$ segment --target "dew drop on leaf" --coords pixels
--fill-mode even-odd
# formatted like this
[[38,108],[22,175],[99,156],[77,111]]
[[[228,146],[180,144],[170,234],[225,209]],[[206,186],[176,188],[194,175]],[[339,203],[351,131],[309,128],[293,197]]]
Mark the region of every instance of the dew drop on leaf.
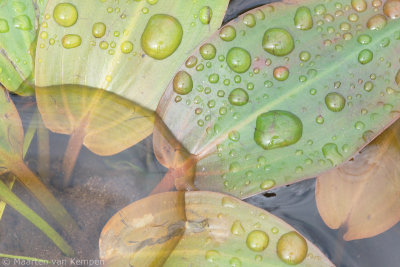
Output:
[[354,10],[356,10],[358,12],[364,12],[367,8],[367,4],[365,0],[351,0],[351,4]]
[[227,63],[230,68],[231,69],[237,73],[243,73],[247,71],[250,68],[251,64],[251,57],[249,53],[249,52],[242,48],[236,47],[232,47],[228,52],[226,58]]
[[361,51],[358,56],[358,60],[362,65],[363,63],[363,65],[368,63],[372,61],[373,57],[373,53],[372,51],[368,49],[365,49]]
[[9,30],[9,25],[7,21],[8,20],[2,19],[0,19],[0,33],[7,33]]
[[197,64],[198,60],[196,56],[191,56],[186,60],[185,65],[188,68],[192,68]]
[[62,46],[67,49],[75,48],[79,46],[80,46],[82,41],[80,36],[75,34],[66,34],[62,39]]
[[400,17],[400,1],[398,0],[390,0],[386,1],[383,7],[383,11],[385,15],[392,19],[396,19]]
[[308,246],[306,240],[300,235],[297,232],[293,231],[282,235],[278,241],[277,246],[277,253],[280,259],[284,262],[291,265],[295,265],[300,263],[306,258],[308,250]]
[[366,34],[363,34],[359,36],[357,40],[359,43],[364,45],[369,44],[372,40],[371,36]]
[[302,6],[297,9],[294,19],[294,23],[296,27],[297,28],[301,30],[308,30],[312,28],[313,26],[313,21],[310,9],[306,7]]
[[231,233],[234,235],[239,235],[237,236],[243,235],[245,231],[240,221],[239,220],[235,220],[237,221],[234,221],[231,227]]
[[327,94],[325,98],[325,102],[327,107],[330,111],[337,112],[342,111],[345,106],[346,101],[344,97],[341,94],[334,92]]
[[322,152],[325,158],[332,162],[333,165],[336,165],[343,161],[342,155],[339,153],[337,145],[333,143],[326,143],[322,148]]
[[290,112],[286,111],[277,110],[275,111],[270,111],[262,114],[257,117],[256,126],[254,135],[254,139],[257,145],[258,145],[264,149],[271,149],[289,146],[298,142],[302,136],[303,130],[303,125],[301,121],[297,116]]
[[236,37],[236,31],[234,27],[229,25],[222,28],[219,33],[220,38],[224,41],[225,41],[229,42],[234,40]]
[[61,26],[65,27],[69,27],[73,26],[76,22],[78,18],[78,12],[75,6],[69,3],[60,3],[54,8],[53,13],[53,17],[56,22]]
[[218,258],[220,255],[220,253],[218,251],[214,250],[208,250],[205,255],[206,260],[209,262],[215,262]]
[[211,60],[215,58],[216,54],[216,50],[215,46],[209,43],[206,43],[200,47],[200,53],[202,57],[206,60]]
[[255,26],[256,24],[256,20],[254,15],[252,14],[246,14],[243,18],[243,22],[246,26],[251,28]]
[[310,53],[306,51],[302,51],[299,56],[300,60],[304,62],[306,62],[311,58],[311,54]]
[[395,80],[395,81],[398,86],[400,86],[400,70],[396,73]]
[[31,30],[33,27],[31,21],[29,17],[25,15],[20,15],[16,17],[12,19],[14,20],[13,21],[14,27],[20,30],[27,31]]
[[105,24],[101,22],[96,22],[98,23],[93,24],[92,31],[93,36],[97,38],[100,38],[104,36],[106,31],[106,26]]
[[246,241],[246,244],[249,249],[253,251],[258,252],[264,251],[267,247],[269,242],[269,238],[267,234],[263,231],[259,230],[254,230],[248,234]]
[[182,40],[183,34],[183,30],[181,25],[179,21],[175,18],[171,16],[163,14],[157,14],[152,16],[149,20],[141,37],[141,45],[144,52],[149,56],[155,59],[161,60],[166,58],[173,54],[179,46]]
[[185,95],[191,92],[193,88],[193,82],[192,77],[188,73],[184,71],[179,71],[175,76],[173,82],[173,89],[176,93],[181,95]]
[[249,95],[248,94],[244,89],[240,88],[235,88],[237,89],[232,90],[228,98],[229,102],[233,105],[238,106],[242,106],[248,103],[249,99]]
[[286,67],[282,66],[274,69],[273,74],[274,78],[279,81],[285,81],[289,76],[289,71]]
[[377,14],[369,19],[367,23],[367,27],[371,30],[379,30],[383,29],[386,25],[387,24],[387,20],[385,16],[380,14]]
[[231,258],[229,262],[231,267],[241,267],[242,265],[242,264],[239,258],[235,257],[234,257],[232,258]]
[[199,12],[199,20],[204,24],[210,24],[212,17],[212,9],[208,6],[204,6],[206,7],[201,8]]
[[262,47],[263,45],[264,50],[273,55],[278,56],[285,56],[292,52],[294,48],[294,41],[290,33],[284,29],[278,28],[272,28],[267,30],[264,34],[262,42]]
[[124,41],[121,45],[121,52],[125,54],[130,54],[128,53],[132,52],[133,48],[133,43],[129,41]]
[[275,185],[275,181],[273,180],[267,180],[265,181],[260,184],[260,188],[263,190],[268,190],[274,187]]

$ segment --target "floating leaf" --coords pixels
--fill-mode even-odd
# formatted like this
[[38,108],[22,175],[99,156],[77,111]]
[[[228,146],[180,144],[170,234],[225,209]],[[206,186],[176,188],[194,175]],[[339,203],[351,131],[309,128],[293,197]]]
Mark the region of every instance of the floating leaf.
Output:
[[[292,183],[301,179],[313,177],[345,161],[353,155],[399,115],[399,85],[397,80],[400,63],[394,55],[400,46],[399,20],[387,18],[382,12],[382,6],[376,8],[371,6],[361,13],[350,6],[350,0],[329,2],[309,1],[298,3],[274,3],[248,12],[226,25],[212,36],[207,42],[199,47],[178,72],[166,91],[156,111],[176,140],[159,140],[165,130],[160,128],[154,136],[154,143],[157,156],[162,163],[167,166],[181,178],[183,173],[174,171],[180,166],[169,166],[170,162],[165,162],[165,147],[169,151],[177,142],[186,150],[185,154],[196,159],[197,165],[188,166],[188,173],[195,167],[194,176],[187,173],[183,175],[192,186],[201,190],[221,191],[243,198],[279,186]],[[389,10],[397,12],[400,2],[394,0]]]
[[33,69],[37,32],[39,25],[40,14],[43,10],[48,0],[35,0],[31,1],[0,1],[0,83],[9,90],[22,95],[30,95],[34,93]]
[[335,229],[342,227],[345,229],[344,240],[351,240],[371,237],[379,234],[387,230],[397,223],[400,219],[400,174],[398,163],[400,160],[400,122],[397,122],[365,148],[351,161],[344,164],[333,170],[323,174],[318,177],[316,187],[316,198],[317,206],[321,216],[326,224],[331,228]]
[[26,165],[23,160],[23,151],[24,135],[22,123],[18,113],[7,92],[4,88],[0,87],[0,170],[10,172],[16,176],[19,182],[30,191],[60,226],[68,232],[74,231],[78,229],[78,227],[75,222],[68,213],[41,181]]
[[331,262],[313,245],[287,224],[262,209],[256,208],[235,198],[218,193],[206,192],[169,192],[152,196],[136,202],[119,211],[105,226],[100,237],[100,258],[104,260],[107,266],[206,266],[210,265],[227,266],[286,266],[299,264],[299,266],[334,266]]

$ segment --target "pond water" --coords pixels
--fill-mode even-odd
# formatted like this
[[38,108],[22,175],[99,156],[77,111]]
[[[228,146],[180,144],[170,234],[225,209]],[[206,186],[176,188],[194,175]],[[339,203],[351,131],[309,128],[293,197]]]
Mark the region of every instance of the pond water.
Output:
[[[104,224],[119,210],[131,203],[148,195],[163,177],[167,170],[158,163],[153,154],[152,136],[137,145],[115,156],[101,157],[95,155],[85,148],[82,149],[72,176],[72,186],[61,191],[60,170],[64,152],[68,141],[68,136],[50,134],[50,155],[43,155],[50,158],[50,167],[48,171],[40,165],[43,161],[38,160],[38,154],[37,138],[34,139],[26,157],[26,161],[31,169],[41,172],[45,182],[56,196],[76,220],[83,231],[66,238],[77,252],[77,258],[86,259],[98,259],[98,239]],[[246,202],[266,210],[281,218],[294,227],[316,245],[338,266],[344,267],[387,266],[399,266],[400,258],[400,223],[377,237],[348,242],[342,241],[342,232],[329,229],[324,223],[319,215],[315,201],[315,178],[289,186],[275,189],[266,194],[248,198]],[[7,208],[0,224],[0,253],[33,257],[45,259],[66,259],[43,234],[11,208]],[[252,8],[271,2],[266,0],[231,0],[225,22]],[[12,96],[20,112],[25,128],[29,124],[32,116],[34,99]],[[30,197],[26,190],[17,184],[13,191],[36,210],[44,218],[51,222],[35,200]]]

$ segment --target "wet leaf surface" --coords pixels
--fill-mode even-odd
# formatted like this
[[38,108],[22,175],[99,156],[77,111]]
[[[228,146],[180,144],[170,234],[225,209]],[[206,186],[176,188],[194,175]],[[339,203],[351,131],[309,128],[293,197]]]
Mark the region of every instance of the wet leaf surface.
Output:
[[400,175],[398,164],[400,157],[400,123],[397,122],[365,148],[353,160],[342,165],[336,169],[323,174],[318,177],[316,187],[316,198],[317,206],[321,216],[326,224],[331,228],[336,229],[341,228],[345,231],[344,240],[351,240],[371,237],[384,232],[396,224],[400,219]]
[[[286,3],[274,3],[248,12],[217,31],[209,40],[199,47],[180,69],[166,91],[157,109],[158,114],[173,138],[165,140],[165,128],[156,129],[154,136],[155,151],[160,162],[178,174],[177,179],[185,178],[192,188],[223,192],[244,198],[272,188],[315,176],[344,162],[357,152],[398,117],[399,99],[397,76],[400,66],[399,61],[392,56],[400,45],[399,19],[389,19],[388,6],[377,2],[363,10],[364,1],[359,1],[352,6],[350,1],[339,1],[324,3],[317,1],[296,2],[291,1]],[[188,159],[195,159],[196,165],[189,166],[186,174],[177,171],[185,160],[179,160],[176,166],[164,158],[178,142]],[[389,8],[392,13],[397,13],[400,2],[394,1]],[[190,174],[195,167],[194,175]]]
[[0,1],[0,82],[9,90],[22,95],[30,95],[34,93],[33,71],[37,32],[39,25],[40,14],[44,10],[47,0],[32,0],[30,1]]
[[235,198],[218,193],[206,192],[170,192],[152,196],[136,202],[119,211],[104,227],[100,240],[100,257],[106,261],[107,266],[204,266],[208,265],[229,266],[289,266],[286,262],[290,259],[291,265],[306,266],[334,266],[315,246],[305,239],[291,227],[279,219],[263,210],[251,206]]

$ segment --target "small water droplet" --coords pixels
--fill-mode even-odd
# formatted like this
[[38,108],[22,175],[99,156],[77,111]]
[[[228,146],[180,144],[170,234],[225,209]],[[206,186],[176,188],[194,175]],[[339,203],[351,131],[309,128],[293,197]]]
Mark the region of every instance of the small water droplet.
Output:
[[9,30],[9,26],[7,20],[3,19],[0,19],[0,33],[7,33]]
[[233,105],[238,106],[242,106],[248,103],[249,99],[249,95],[248,94],[244,89],[240,88],[235,88],[237,89],[232,90],[228,98],[229,102]]
[[133,43],[129,41],[124,41],[121,45],[121,52],[125,54],[130,54],[128,53],[132,52],[133,48]]
[[236,208],[237,204],[237,202],[233,199],[230,197],[223,197],[221,203],[223,207],[232,208]]
[[264,251],[267,247],[269,242],[269,238],[267,234],[263,231],[259,230],[255,230],[251,232],[250,232],[247,237],[246,242],[248,248],[253,251],[258,252]]
[[268,190],[274,187],[275,185],[275,181],[270,179],[265,181],[260,184],[260,188],[263,190]]
[[377,14],[369,19],[367,23],[367,27],[371,30],[379,30],[383,29],[386,25],[387,24],[387,20],[385,16],[380,14]]
[[329,160],[332,164],[336,166],[337,164],[341,163],[343,159],[341,154],[339,153],[337,145],[333,143],[327,143],[322,147],[322,151],[325,158]]
[[358,56],[358,60],[362,65],[363,63],[363,65],[368,63],[372,61],[373,57],[373,53],[372,51],[368,49],[365,49],[361,51]]
[[312,28],[313,26],[313,21],[310,9],[304,6],[297,8],[297,10],[294,19],[294,23],[296,27],[297,28],[301,30],[308,30]]
[[65,27],[69,27],[73,26],[76,22],[78,18],[78,12],[75,6],[69,3],[60,3],[54,8],[53,13],[53,17],[56,22],[61,26]]
[[318,15],[322,15],[326,13],[326,7],[322,4],[317,5],[314,9],[314,12]]
[[238,131],[231,131],[228,135],[229,139],[232,141],[236,142],[240,140],[240,135]]
[[25,15],[20,15],[18,16],[13,18],[13,23],[15,28],[25,31],[28,31],[32,29],[33,27],[31,21],[29,17]]
[[240,221],[239,220],[235,220],[237,221],[234,221],[231,227],[231,232],[233,235],[237,235],[239,236],[244,234],[245,232],[245,231]]
[[199,20],[200,20],[202,24],[210,24],[212,17],[212,9],[208,6],[204,6],[206,7],[202,7],[199,12]]
[[257,145],[258,145],[264,149],[271,149],[289,146],[298,142],[302,136],[303,130],[303,125],[301,121],[297,116],[290,112],[286,111],[277,110],[275,111],[270,111],[262,114],[257,117],[256,126],[254,135],[254,139]]
[[324,117],[321,115],[320,115],[316,117],[316,122],[319,124],[323,124],[324,122]]
[[229,167],[229,171],[233,173],[238,172],[240,169],[240,164],[238,162],[234,162],[232,163],[231,163]]
[[368,92],[372,91],[373,87],[374,89],[374,84],[370,81],[369,81],[365,83],[364,86],[364,90]]
[[363,130],[365,128],[365,124],[363,122],[359,121],[357,122],[356,122],[354,127],[358,130]]
[[235,257],[234,257],[232,258],[231,258],[229,262],[231,267],[241,267],[242,265],[242,264],[239,258]]
[[327,94],[325,98],[325,102],[327,107],[330,111],[337,112],[342,111],[345,106],[346,101],[344,97],[341,94],[334,92]]
[[184,71],[179,71],[174,78],[173,83],[173,89],[176,93],[181,95],[185,95],[191,92],[193,88],[193,82],[192,77],[188,73]]
[[144,52],[149,56],[155,59],[160,60],[164,59],[168,57],[174,53],[177,49],[182,41],[183,31],[182,27],[179,21],[175,18],[171,16],[163,14],[157,14],[152,16],[149,20],[141,37],[141,45]]
[[79,35],[71,34],[67,34],[69,35],[65,35],[62,39],[62,44],[64,48],[68,49],[75,48],[79,46],[80,46],[82,41],[80,36]]
[[210,83],[214,83],[212,84],[218,83],[219,79],[219,75],[215,73],[214,73],[210,75],[208,79]]
[[220,30],[219,35],[221,39],[228,42],[233,41],[236,37],[236,31],[234,27],[229,25],[224,27]]
[[251,57],[249,53],[249,52],[242,48],[236,47],[232,47],[228,52],[226,57],[226,61],[228,65],[231,69],[237,73],[243,73],[247,71],[250,68],[251,64]]
[[311,58],[311,54],[310,53],[306,51],[302,51],[299,56],[300,60],[304,62],[306,62]]
[[274,69],[273,74],[274,78],[279,81],[285,81],[289,76],[289,72],[288,68],[284,67],[285,66],[281,66]]
[[93,36],[97,38],[100,38],[104,36],[106,32],[106,25],[104,23],[100,22],[93,24],[92,31]]
[[280,259],[284,262],[291,265],[295,265],[300,263],[306,258],[308,250],[308,246],[306,240],[300,235],[296,231],[291,231],[281,236],[277,244],[277,253]]
[[263,45],[264,50],[273,55],[278,56],[284,56],[289,54],[293,51],[294,47],[294,41],[290,33],[287,31],[283,29],[279,28],[272,28],[267,30],[264,34],[262,42],[262,47]]
[[207,43],[200,47],[200,53],[202,57],[206,60],[210,60],[214,58],[215,58],[216,54],[216,50],[215,46],[209,43]]
[[218,251],[214,250],[208,250],[205,255],[206,260],[209,262],[214,262],[219,258],[220,254]]
[[188,68],[192,68],[196,65],[198,61],[197,57],[193,56],[191,56],[186,60],[185,65]]
[[243,18],[243,22],[246,26],[251,28],[255,26],[256,24],[256,19],[254,15],[252,14],[246,14]]
[[364,45],[369,44],[372,40],[371,36],[366,34],[363,34],[359,36],[358,39],[357,39],[359,43]]
[[351,2],[353,9],[357,11],[358,12],[364,12],[367,8],[367,4],[365,0],[352,0]]

